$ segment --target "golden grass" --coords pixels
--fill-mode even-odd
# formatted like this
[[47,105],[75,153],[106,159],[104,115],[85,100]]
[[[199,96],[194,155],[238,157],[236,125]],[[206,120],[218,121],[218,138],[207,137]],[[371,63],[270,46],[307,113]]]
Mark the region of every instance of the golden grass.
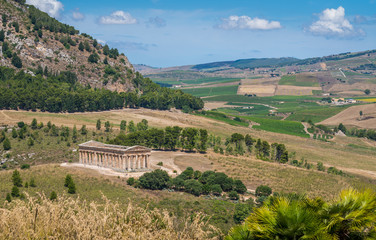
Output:
[[358,101],[367,102],[371,102],[372,103],[376,102],[376,98],[370,98],[366,99],[355,99]]
[[181,229],[177,229],[177,220],[166,211],[153,210],[149,211],[139,207],[135,207],[130,203],[127,208],[122,208],[118,203],[112,202],[105,198],[105,204],[98,204],[94,202],[88,202],[63,196],[54,201],[51,201],[41,194],[38,198],[27,196],[26,201],[16,200],[5,205],[5,207],[0,209],[0,239],[164,239],[210,239],[210,235],[217,230],[207,224],[202,214],[196,214],[196,216],[186,220],[182,225]]

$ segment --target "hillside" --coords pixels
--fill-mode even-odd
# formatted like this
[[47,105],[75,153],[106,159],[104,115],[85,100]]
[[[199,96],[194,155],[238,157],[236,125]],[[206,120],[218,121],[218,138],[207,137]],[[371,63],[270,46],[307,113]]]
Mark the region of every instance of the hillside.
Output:
[[[45,13],[32,6],[20,4],[14,1],[9,1],[1,0],[0,9],[0,13],[2,17],[0,20],[0,29],[3,35],[0,39],[3,44],[0,53],[1,65],[13,68],[20,68],[36,76],[38,68],[51,73],[57,73],[63,71],[67,71],[74,72],[77,76],[79,82],[85,85],[89,84],[93,88],[105,88],[110,90],[125,91],[133,90],[134,86],[131,80],[136,76],[133,67],[124,54],[119,54],[118,49],[110,49],[108,45],[103,46],[90,36],[84,33],[80,34],[74,27],[63,24],[52,18]],[[12,62],[14,53],[20,58],[21,63],[16,66]]]
[[0,21],[0,109],[12,109],[37,110],[55,112],[66,112],[91,111],[117,109],[125,107],[141,107],[164,110],[172,108],[189,110],[202,108],[203,104],[201,100],[183,92],[160,87],[134,70],[132,65],[124,54],[120,54],[117,49],[111,48],[107,45],[103,46],[90,36],[84,33],[80,34],[74,27],[61,23],[33,6],[26,5],[17,1],[9,1],[1,0],[0,13],[1,17]]

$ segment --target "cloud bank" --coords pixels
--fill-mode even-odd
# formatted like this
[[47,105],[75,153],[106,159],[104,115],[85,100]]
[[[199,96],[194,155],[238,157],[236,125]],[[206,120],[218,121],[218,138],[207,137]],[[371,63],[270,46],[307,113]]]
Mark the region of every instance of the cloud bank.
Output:
[[252,18],[248,16],[238,16],[234,15],[227,18],[222,19],[222,23],[217,26],[222,29],[228,30],[233,29],[237,29],[258,30],[268,30],[279,29],[282,27],[279,21],[270,21],[268,20],[255,17],[256,18]]
[[131,14],[123,11],[116,11],[111,14],[112,15],[107,16],[103,16],[101,17],[99,22],[102,24],[136,24],[138,20],[131,16]]
[[361,37],[365,35],[364,31],[353,26],[350,22],[345,16],[345,9],[341,6],[336,9],[326,9],[319,15],[319,19],[311,24],[308,28],[308,31],[315,35],[330,37],[350,38],[357,37]]
[[58,18],[60,17],[60,13],[63,9],[64,6],[63,5],[60,1],[54,0],[27,0],[26,3],[30,5],[33,5],[40,10],[50,15],[51,17]]

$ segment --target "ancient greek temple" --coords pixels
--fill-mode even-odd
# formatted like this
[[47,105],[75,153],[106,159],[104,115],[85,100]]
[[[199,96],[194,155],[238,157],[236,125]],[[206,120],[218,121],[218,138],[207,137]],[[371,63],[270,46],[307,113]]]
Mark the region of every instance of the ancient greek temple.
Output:
[[110,168],[115,170],[124,172],[127,171],[144,171],[150,169],[150,161],[151,149],[141,146],[133,146],[131,147],[105,144],[100,142],[94,141],[90,141],[79,145],[79,163],[84,164],[98,166],[106,168]]

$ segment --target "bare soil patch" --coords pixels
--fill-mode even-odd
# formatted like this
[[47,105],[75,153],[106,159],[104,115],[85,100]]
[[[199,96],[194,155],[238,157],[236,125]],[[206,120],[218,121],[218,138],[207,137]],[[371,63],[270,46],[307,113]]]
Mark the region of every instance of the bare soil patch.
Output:
[[225,108],[225,107],[229,108],[234,107],[238,107],[240,106],[232,105],[227,105],[226,106],[227,102],[205,102],[204,109],[207,110],[211,110],[221,108]]
[[276,89],[276,85],[240,85],[237,93],[239,95],[251,94],[255,94],[257,96],[274,96]]

